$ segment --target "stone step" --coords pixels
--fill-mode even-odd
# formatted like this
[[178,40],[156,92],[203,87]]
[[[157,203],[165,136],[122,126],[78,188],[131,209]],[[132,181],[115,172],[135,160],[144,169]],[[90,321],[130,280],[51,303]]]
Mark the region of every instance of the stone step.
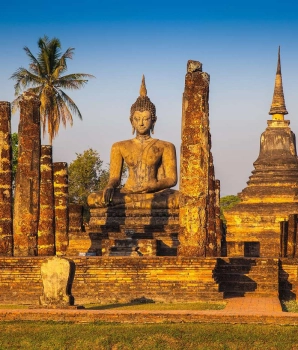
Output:
[[227,299],[225,298],[243,297],[254,297],[258,298],[274,296],[274,297],[278,297],[278,293],[277,291],[263,292],[253,291],[255,292],[224,292],[224,298]]
[[225,258],[221,259],[218,259],[218,263],[216,267],[213,271],[214,280],[219,284],[219,291],[224,293],[225,298],[229,295],[243,296],[248,295],[259,296],[266,296],[270,295],[274,296],[278,296],[278,272],[279,268],[277,259],[249,258]]

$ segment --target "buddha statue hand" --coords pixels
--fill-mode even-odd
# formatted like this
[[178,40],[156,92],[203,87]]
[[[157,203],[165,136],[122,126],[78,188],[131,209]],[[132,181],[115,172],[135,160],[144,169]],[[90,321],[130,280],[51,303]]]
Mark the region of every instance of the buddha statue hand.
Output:
[[113,198],[114,192],[114,187],[110,186],[107,186],[103,191],[103,200],[104,204],[108,206],[111,205],[112,205]]

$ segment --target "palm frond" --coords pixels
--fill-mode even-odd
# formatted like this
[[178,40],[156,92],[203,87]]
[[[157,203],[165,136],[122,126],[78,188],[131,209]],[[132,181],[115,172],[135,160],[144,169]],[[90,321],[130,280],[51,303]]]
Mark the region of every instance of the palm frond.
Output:
[[64,102],[67,107],[82,120],[82,116],[80,111],[78,107],[77,107],[75,103],[64,91],[59,89],[59,93],[58,94]]
[[35,74],[42,75],[43,75],[42,67],[41,66],[39,62],[36,58],[31,52],[29,48],[25,46],[24,48],[23,48],[29,58],[31,62],[29,66]]
[[[66,103],[64,98],[63,98],[61,94],[58,94],[57,97],[57,104],[59,108],[60,121],[62,121],[63,126],[66,127],[67,121],[71,126],[73,125],[73,121],[72,114],[70,110],[70,108],[73,112],[73,107],[68,103]],[[73,103],[77,109],[79,113],[80,115],[80,113],[77,107],[71,99],[70,99]]]
[[90,74],[82,73],[73,73],[71,74],[65,75],[59,78],[59,79],[72,80],[86,78],[94,78],[96,77]]
[[21,66],[18,70],[11,75],[10,79],[16,80],[16,84],[14,86],[15,90],[15,94],[16,96],[20,94],[20,92],[31,86],[34,87],[43,84],[43,79],[39,76],[32,73],[26,69],[22,67]]
[[75,48],[68,48],[64,54],[57,60],[57,63],[52,75],[53,75],[54,79],[58,79],[58,78],[60,75],[61,74],[67,70],[67,64],[66,60],[68,59],[72,59]]
[[88,81],[88,79],[82,79],[85,78],[94,78],[94,76],[89,74],[81,73],[74,73],[76,74],[71,74],[63,76],[56,80],[54,84],[56,87],[60,87],[65,89],[69,89],[76,90],[82,88]]
[[56,88],[60,88],[74,90],[80,89],[82,87],[88,82],[88,80],[84,80],[66,81],[60,80],[57,82],[55,82],[55,86]]

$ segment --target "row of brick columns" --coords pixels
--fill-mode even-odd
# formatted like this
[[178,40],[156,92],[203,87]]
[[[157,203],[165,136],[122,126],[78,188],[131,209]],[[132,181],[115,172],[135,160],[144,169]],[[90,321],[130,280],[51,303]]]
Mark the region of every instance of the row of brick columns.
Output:
[[10,124],[11,114],[10,102],[0,102],[0,256],[41,256],[64,255],[68,245],[68,186],[67,163],[62,162],[58,163],[52,163],[52,146],[41,146],[40,128],[39,101],[35,96],[26,92],[20,104],[20,120],[18,134],[19,143],[18,148],[18,164],[15,183],[14,201],[13,198],[12,185],[11,128]]

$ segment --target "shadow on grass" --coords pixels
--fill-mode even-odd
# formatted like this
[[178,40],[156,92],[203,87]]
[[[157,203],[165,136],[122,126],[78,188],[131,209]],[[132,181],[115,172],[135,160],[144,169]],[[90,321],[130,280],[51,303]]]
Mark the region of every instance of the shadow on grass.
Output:
[[129,301],[131,302],[128,303],[120,303],[101,305],[95,305],[89,304],[91,305],[85,305],[85,309],[94,310],[102,310],[113,309],[117,308],[136,307],[139,305],[150,304],[154,304],[155,302],[154,300],[143,297]]
[[85,305],[85,309],[90,310],[106,310],[110,309],[135,310],[160,310],[158,311],[165,310],[221,310],[225,308],[226,304],[225,302],[211,302],[181,303],[151,303],[133,302],[135,303],[129,302],[131,303],[119,303],[102,305],[94,304]]

